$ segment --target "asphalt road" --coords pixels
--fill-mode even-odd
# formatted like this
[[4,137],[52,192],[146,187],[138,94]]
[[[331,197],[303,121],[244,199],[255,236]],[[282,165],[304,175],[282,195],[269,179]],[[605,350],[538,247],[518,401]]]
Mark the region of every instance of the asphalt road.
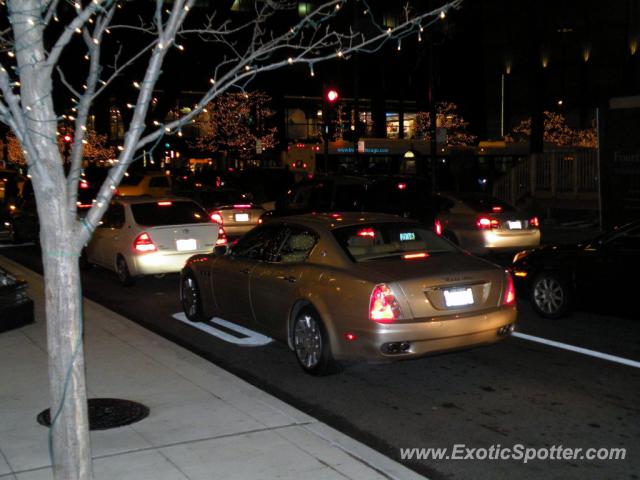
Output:
[[[96,267],[82,276],[85,296],[180,344],[274,395],[433,479],[560,478],[592,479],[615,478],[638,479],[640,470],[640,369],[513,337],[493,346],[396,363],[347,365],[343,372],[332,377],[315,378],[304,375],[285,345],[275,342],[259,347],[241,346],[224,341],[173,317],[180,309],[178,298],[178,277],[146,278],[129,288],[118,286],[114,274]],[[537,317],[525,301],[519,301],[520,313],[518,331],[634,360],[640,362],[640,320],[581,311],[561,321],[547,321]],[[462,444],[469,448],[510,448],[518,444],[535,448],[557,446],[582,448],[623,447],[627,449],[625,460],[534,460],[526,463],[514,460],[400,460],[400,448],[421,447],[453,447]],[[37,271],[42,271],[36,247],[3,248],[0,253]]]

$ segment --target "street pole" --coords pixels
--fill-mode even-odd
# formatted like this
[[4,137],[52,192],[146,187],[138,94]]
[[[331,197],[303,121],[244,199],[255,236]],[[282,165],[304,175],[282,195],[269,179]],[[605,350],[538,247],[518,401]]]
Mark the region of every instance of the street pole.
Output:
[[431,184],[433,193],[437,191],[436,169],[437,145],[437,140],[436,136],[437,132],[437,124],[436,126],[437,112],[435,98],[435,58],[434,60],[435,51],[433,45],[433,41],[430,41],[429,50],[429,98],[431,122],[430,131],[431,177]]

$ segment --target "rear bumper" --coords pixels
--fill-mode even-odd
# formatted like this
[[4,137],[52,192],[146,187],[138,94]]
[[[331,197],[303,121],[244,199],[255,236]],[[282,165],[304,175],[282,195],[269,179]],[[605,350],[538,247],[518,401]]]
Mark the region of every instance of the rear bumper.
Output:
[[223,227],[227,236],[239,236],[243,235],[256,226],[257,226],[257,223],[243,223],[241,224],[224,224]]
[[462,245],[462,247],[475,253],[485,253],[490,251],[513,250],[521,250],[540,246],[540,229],[532,229],[530,230],[523,230],[518,232],[494,230],[479,231],[474,235],[465,237],[468,241],[468,245]]
[[126,259],[131,275],[135,276],[164,274],[169,273],[177,273],[181,271],[188,259],[195,255],[211,253],[210,251],[194,251],[177,253],[173,252],[172,253],[160,251],[138,255],[132,255],[130,258]]
[[[371,330],[361,331],[344,330],[336,333],[336,344],[334,348],[334,356],[338,359],[381,360],[394,360],[414,358],[433,353],[465,348],[496,342],[507,337],[509,332],[507,327],[516,323],[517,311],[515,307],[505,307],[464,317],[411,323],[385,324],[374,325]],[[409,345],[405,351],[394,353],[388,353],[388,344],[403,344]],[[345,339],[346,332],[356,334],[356,339],[350,342]]]

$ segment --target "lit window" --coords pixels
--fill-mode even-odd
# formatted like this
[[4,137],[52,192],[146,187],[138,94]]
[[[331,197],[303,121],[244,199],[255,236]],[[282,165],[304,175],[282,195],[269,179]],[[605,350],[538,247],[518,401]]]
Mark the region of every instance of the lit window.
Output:
[[299,2],[298,5],[298,13],[299,17],[304,17],[310,14],[312,10],[312,7],[311,3],[307,2]]

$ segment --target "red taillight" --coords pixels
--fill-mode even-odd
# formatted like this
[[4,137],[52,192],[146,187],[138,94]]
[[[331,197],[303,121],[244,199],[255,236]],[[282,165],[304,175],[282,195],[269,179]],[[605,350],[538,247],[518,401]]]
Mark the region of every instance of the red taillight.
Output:
[[222,214],[220,211],[216,211],[212,213],[210,217],[212,221],[221,224],[219,225],[223,225],[223,219]]
[[374,238],[375,236],[375,232],[373,228],[365,228],[358,231],[357,235],[361,237],[367,237]]
[[506,286],[503,299],[503,305],[511,305],[515,304],[516,296],[515,288],[513,280],[509,272],[505,272],[506,280]]
[[82,189],[89,189],[90,187],[89,183],[85,180],[81,180],[79,184],[79,188]]
[[156,203],[158,204],[156,205],[161,206],[171,206],[172,204],[172,202],[170,201],[161,201]]
[[232,208],[238,209],[242,209],[251,208],[251,205],[249,204],[237,204],[232,206],[234,207]]
[[155,251],[157,250],[157,248],[151,239],[149,235],[145,232],[143,232],[136,237],[133,243],[134,250],[138,252],[145,253]]
[[407,184],[405,183],[398,183],[397,186],[398,189],[401,190],[405,190],[407,188]]
[[415,259],[426,258],[430,255],[428,253],[424,252],[420,252],[418,253],[406,254],[401,257],[404,259]]
[[539,228],[540,225],[538,217],[536,216],[537,217],[532,217],[529,221],[529,225],[534,228]]
[[376,286],[371,294],[369,312],[369,318],[374,321],[381,323],[392,323],[401,317],[401,313],[399,305],[395,297],[387,285],[383,284]]
[[498,213],[502,211],[502,207],[498,206],[494,206],[493,205],[492,210],[494,213]]
[[258,220],[258,224],[262,224],[264,220],[262,219],[264,218],[259,218]]
[[476,224],[479,229],[486,229],[499,228],[500,224],[500,222],[496,219],[491,218],[487,217],[481,217],[477,220]]
[[218,237],[216,241],[216,245],[226,245],[228,241],[226,234],[222,226],[220,226],[219,229],[218,233]]
[[434,229],[436,234],[438,235],[442,235],[442,225],[439,219],[436,219],[434,223]]

